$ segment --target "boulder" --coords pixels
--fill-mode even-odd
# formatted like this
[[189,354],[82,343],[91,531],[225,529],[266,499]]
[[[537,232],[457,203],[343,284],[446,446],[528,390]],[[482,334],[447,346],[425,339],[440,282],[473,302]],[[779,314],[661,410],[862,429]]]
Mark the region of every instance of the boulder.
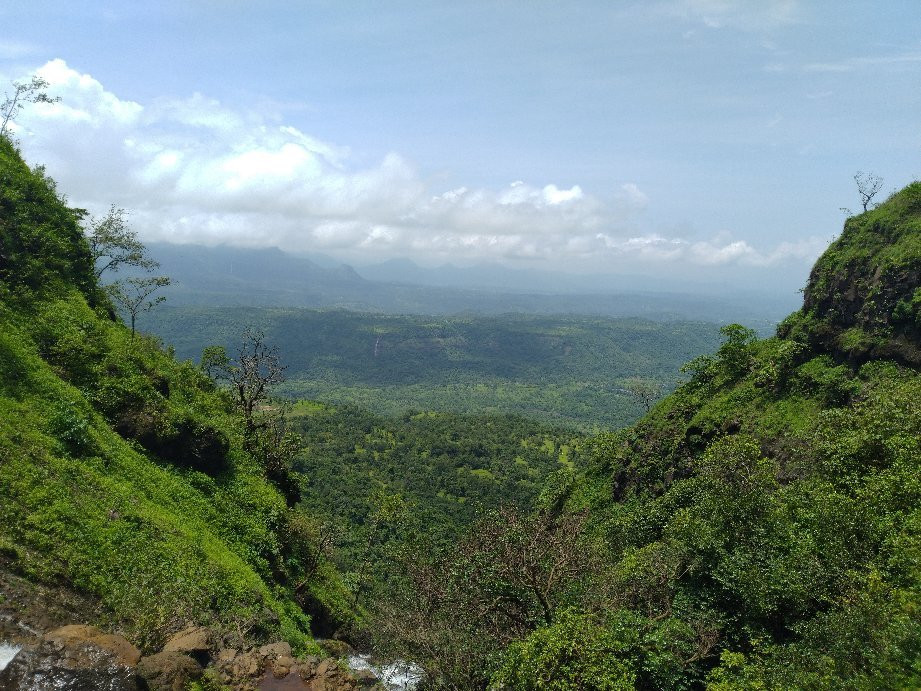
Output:
[[232,649],[224,649],[217,654],[216,666],[221,678],[225,683],[236,682],[253,679],[262,674],[265,668],[265,658],[257,650],[239,651]]
[[109,652],[120,662],[126,666],[131,667],[137,664],[141,657],[140,650],[134,646],[119,634],[108,634],[95,627],[87,625],[67,625],[50,631],[43,636],[43,640],[60,649],[69,648],[77,648],[83,646],[94,647]]
[[105,689],[109,691],[137,691],[137,682],[133,663],[137,661],[137,649],[130,645],[123,637],[104,633],[94,627],[80,625],[64,627],[52,631],[33,644],[24,645],[0,674],[0,689]]
[[212,646],[213,637],[211,631],[205,627],[191,626],[170,637],[163,648],[163,652],[177,652],[186,654],[192,657],[201,664],[207,664]]
[[272,665],[273,673],[276,678],[282,678],[288,675],[297,664],[297,661],[292,657],[283,655],[276,658]]
[[142,688],[146,688],[152,691],[183,691],[192,682],[200,679],[203,673],[203,668],[195,659],[183,653],[172,651],[165,651],[141,658],[136,668],[136,672],[142,683]]
[[286,642],[277,642],[264,645],[259,649],[259,654],[265,658],[274,659],[280,657],[291,657],[292,653],[291,646]]
[[219,664],[232,662],[237,656],[238,652],[236,649],[230,648],[225,648],[218,651],[217,657],[217,661]]
[[317,642],[331,657],[345,657],[354,653],[354,649],[346,642],[334,639],[317,640]]

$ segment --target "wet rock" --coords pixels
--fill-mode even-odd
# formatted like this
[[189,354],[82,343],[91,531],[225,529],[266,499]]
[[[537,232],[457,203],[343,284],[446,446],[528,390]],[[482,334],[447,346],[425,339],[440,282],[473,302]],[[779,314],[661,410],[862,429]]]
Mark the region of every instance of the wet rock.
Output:
[[137,685],[134,669],[126,662],[134,660],[136,649],[121,637],[103,633],[95,627],[64,627],[65,631],[57,630],[45,635],[37,644],[24,646],[0,674],[0,689],[53,689],[61,691],[82,691],[86,689],[98,689],[104,691],[136,691]]
[[183,653],[172,651],[165,651],[141,658],[136,668],[137,675],[142,680],[142,688],[146,688],[152,691],[183,691],[189,683],[200,679],[203,673],[203,668],[195,659]]
[[354,649],[346,642],[334,639],[317,640],[317,642],[331,657],[345,657],[354,653]]
[[275,658],[284,656],[289,657],[293,654],[290,645],[286,642],[276,642],[271,644],[263,645],[259,650],[259,654],[266,658],[274,659]]
[[140,650],[127,641],[123,636],[116,634],[108,634],[95,627],[87,625],[68,625],[51,630],[43,636],[43,640],[58,650],[88,648],[97,648],[111,653],[119,662],[129,667],[136,665],[141,657]]
[[202,665],[206,665],[210,657],[213,638],[211,631],[205,627],[191,626],[170,637],[163,648],[163,652],[177,652],[186,654],[192,657]]
[[361,670],[353,670],[352,675],[359,686],[364,687],[373,687],[378,684],[380,680],[378,678],[374,673],[367,669],[363,669]]

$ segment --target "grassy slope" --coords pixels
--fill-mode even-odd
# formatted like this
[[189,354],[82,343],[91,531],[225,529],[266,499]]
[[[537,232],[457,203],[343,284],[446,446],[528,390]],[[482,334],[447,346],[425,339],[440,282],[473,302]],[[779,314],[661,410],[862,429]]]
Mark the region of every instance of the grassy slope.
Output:
[[66,581],[100,598],[111,620],[126,628],[137,642],[151,647],[190,618],[238,634],[284,636],[301,650],[310,644],[308,624],[286,587],[284,531],[289,516],[282,497],[266,479],[259,463],[243,450],[238,417],[212,383],[189,365],[179,363],[146,338],[135,339],[109,316],[107,305],[96,289],[87,251],[74,214],[57,199],[52,183],[37,172],[29,171],[9,143],[0,138],[0,399],[0,547],[12,567],[31,578],[47,582]]

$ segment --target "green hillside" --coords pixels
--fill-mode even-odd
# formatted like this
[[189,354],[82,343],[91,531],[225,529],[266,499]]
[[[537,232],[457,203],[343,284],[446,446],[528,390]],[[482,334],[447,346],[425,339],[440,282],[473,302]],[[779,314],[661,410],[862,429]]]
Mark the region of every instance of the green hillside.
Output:
[[918,327],[913,310],[921,284],[918,247],[921,240],[921,186],[916,182],[877,209],[848,220],[842,236],[815,265],[802,309],[781,325],[777,337],[761,340],[740,325],[727,326],[718,352],[689,362],[691,378],[631,429],[600,435],[587,445],[588,470],[576,476],[555,476],[541,495],[532,514],[501,511],[487,516],[452,547],[404,556],[402,584],[377,611],[382,644],[423,662],[444,686],[531,689],[788,689],[897,689],[921,687],[921,374],[917,369]]
[[[145,649],[153,649],[188,621],[209,625],[239,644],[282,637],[300,651],[315,650],[304,608],[336,610],[343,590],[331,565],[309,563],[303,558],[305,537],[297,532],[304,518],[268,478],[267,456],[259,451],[258,438],[244,434],[243,420],[226,395],[192,365],[178,362],[149,339],[135,337],[117,321],[104,293],[97,287],[89,251],[78,223],[82,212],[67,208],[40,169],[30,171],[8,140],[0,136],[0,526],[0,568],[49,586],[66,585],[97,599],[99,622],[120,628]],[[295,596],[294,583],[310,583]],[[344,605],[336,616],[351,617]]]

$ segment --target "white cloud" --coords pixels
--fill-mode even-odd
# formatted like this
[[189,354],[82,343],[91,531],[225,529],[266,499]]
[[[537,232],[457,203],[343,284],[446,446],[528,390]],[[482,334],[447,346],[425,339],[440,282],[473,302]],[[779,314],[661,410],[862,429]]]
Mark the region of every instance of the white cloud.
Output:
[[868,68],[876,69],[913,67],[915,63],[921,62],[921,53],[915,52],[909,52],[889,55],[877,56],[869,56],[850,58],[834,62],[810,63],[803,66],[803,70],[807,72],[832,73],[850,72]]
[[392,152],[371,167],[355,168],[347,148],[323,142],[259,112],[231,108],[200,93],[184,99],[159,99],[147,105],[121,99],[89,75],[80,73],[59,59],[42,66],[37,72],[50,83],[49,93],[62,97],[61,103],[24,109],[16,134],[31,161],[44,163],[73,203],[99,214],[113,203],[131,210],[132,224],[145,239],[280,247],[291,250],[323,250],[346,256],[411,256],[421,260],[498,259],[593,263],[595,268],[610,260],[632,257],[655,262],[684,262],[707,266],[735,263],[766,265],[791,259],[812,259],[818,252],[813,246],[796,244],[761,253],[744,241],[721,238],[705,243],[637,231],[635,219],[651,202],[636,182],[623,183],[607,205],[576,184],[532,184],[518,180],[496,190],[466,186],[444,191],[432,190],[404,157]]
[[633,182],[622,184],[616,194],[617,201],[624,206],[636,210],[640,210],[644,209],[648,206],[649,200],[648,196]]
[[732,28],[753,31],[768,29],[796,22],[799,17],[800,9],[798,0],[674,0],[663,6],[668,14],[700,22],[711,29]]
[[38,47],[33,44],[16,40],[4,39],[0,39],[0,59],[16,59],[28,56],[38,52]]

